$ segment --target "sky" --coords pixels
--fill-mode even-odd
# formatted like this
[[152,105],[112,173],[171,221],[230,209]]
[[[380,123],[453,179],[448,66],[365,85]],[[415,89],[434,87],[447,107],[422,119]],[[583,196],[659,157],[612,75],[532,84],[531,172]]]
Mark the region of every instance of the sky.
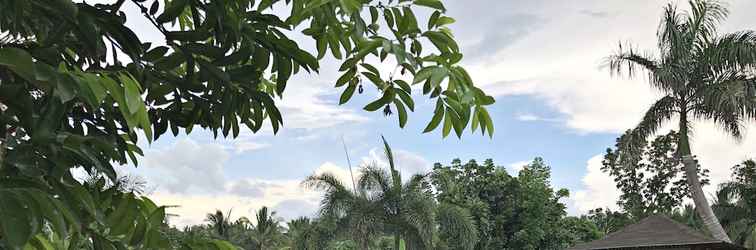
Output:
[[[124,166],[119,168],[120,173],[140,176],[147,181],[152,199],[161,204],[179,206],[170,209],[172,225],[180,226],[203,223],[206,214],[215,210],[230,211],[233,218],[250,217],[262,206],[273,208],[282,219],[316,215],[320,194],[300,184],[307,175],[329,172],[334,173],[347,183],[350,179],[342,141],[346,144],[353,167],[371,163],[385,165],[379,136],[384,135],[394,149],[399,167],[405,176],[429,170],[435,162],[447,164],[456,158],[482,160],[490,158],[513,174],[534,157],[543,157],[552,169],[552,186],[571,190],[571,196],[562,200],[567,205],[569,214],[577,215],[598,207],[616,208],[617,191],[611,178],[600,171],[602,155],[622,132],[633,127],[658,95],[643,79],[612,78],[603,64],[604,58],[615,50],[619,42],[631,42],[638,48],[653,52],[658,21],[666,1],[648,0],[503,1],[499,0],[444,1],[449,14],[458,21],[450,26],[465,55],[463,62],[477,85],[496,98],[496,103],[489,108],[496,127],[493,138],[467,133],[460,139],[452,136],[442,140],[440,131],[423,134],[423,129],[432,116],[433,104],[415,88],[414,93],[418,108],[411,114],[407,128],[400,129],[395,116],[385,117],[379,112],[369,113],[360,109],[378,93],[369,90],[346,105],[337,105],[341,89],[333,89],[339,63],[331,59],[323,61],[320,74],[298,75],[290,81],[283,98],[276,101],[283,113],[284,127],[275,136],[268,127],[256,134],[244,130],[237,139],[214,139],[212,133],[195,129],[190,136],[164,137],[149,145],[142,145],[145,153],[138,167]],[[756,124],[746,124],[746,136],[739,142],[732,140],[713,123],[695,121],[692,148],[703,166],[711,170],[711,184],[704,190],[711,194],[718,183],[728,180],[731,166],[756,155]],[[756,28],[756,22],[749,10],[756,8],[756,1],[726,0],[732,14],[721,26],[722,33]],[[145,21],[137,19],[126,22],[146,41],[158,36]],[[315,51],[312,42],[295,36],[308,50]],[[133,6],[126,6],[127,14],[135,14]],[[668,124],[663,132],[676,127]],[[680,2],[679,7],[686,8],[686,2]]]

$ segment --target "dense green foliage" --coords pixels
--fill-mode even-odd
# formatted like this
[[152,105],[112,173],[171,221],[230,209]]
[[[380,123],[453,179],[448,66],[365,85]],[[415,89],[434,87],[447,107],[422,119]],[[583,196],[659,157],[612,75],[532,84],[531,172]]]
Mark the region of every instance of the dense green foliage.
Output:
[[[413,175],[406,183],[402,183],[402,177],[395,164],[392,150],[384,139],[385,154],[389,164],[388,171],[373,165],[364,166],[359,170],[360,176],[355,190],[350,190],[334,176],[327,173],[308,177],[304,183],[309,186],[325,191],[321,206],[321,217],[336,219],[340,229],[358,244],[360,249],[370,249],[372,241],[384,235],[393,235],[393,249],[399,249],[402,243],[412,249],[426,249],[456,247],[461,244],[459,249],[470,249],[477,240],[473,222],[468,213],[461,208],[450,204],[437,204],[428,190],[426,175]],[[450,243],[448,239],[442,240],[440,247],[437,241],[437,229],[445,237],[462,238],[466,241]]]
[[[142,153],[137,140],[153,141],[170,131],[173,135],[199,127],[224,136],[237,136],[244,125],[255,133],[267,123],[277,132],[285,119],[276,106],[275,98],[282,98],[290,78],[298,73],[318,73],[319,62],[330,48],[331,55],[342,62],[336,87],[345,87],[340,102],[346,103],[358,88],[362,94],[363,77],[368,79],[381,97],[363,107],[368,111],[396,112],[400,126],[404,127],[414,106],[410,93],[412,84],[423,84],[423,93],[437,101],[436,111],[425,132],[433,131],[443,120],[442,135],[447,136],[453,128],[458,136],[468,127],[493,134],[493,125],[486,109],[494,100],[475,87],[466,71],[458,65],[462,55],[447,26],[455,20],[444,15],[445,9],[439,0],[392,1],[352,0],[327,1],[313,0],[246,0],[232,1],[210,0],[115,0],[106,4],[90,4],[85,1],[0,0],[0,178],[4,179],[0,185],[0,237],[4,246],[18,250],[29,243],[40,244],[42,231],[66,240],[75,239],[102,244],[98,249],[135,247],[152,248],[144,238],[152,230],[136,219],[138,214],[149,215],[157,208],[138,204],[145,198],[120,199],[121,193],[109,198],[135,209],[115,225],[109,224],[106,216],[111,210],[94,206],[92,202],[98,194],[90,192],[71,176],[70,169],[80,167],[91,173],[104,173],[112,182],[117,179],[113,165],[134,164]],[[136,19],[143,19],[161,36],[159,41],[147,42],[124,23]],[[318,45],[309,52],[287,37],[297,30]],[[370,62],[394,64],[401,74],[384,77]],[[413,9],[424,8],[433,12],[427,20],[418,20]],[[131,16],[122,11],[125,5],[137,6],[142,15]],[[290,14],[272,15],[271,7],[286,5]],[[118,233],[119,237],[103,237],[99,232]],[[433,49],[422,49],[425,43],[433,44]]]
[[716,201],[712,206],[717,214],[734,243],[740,244],[752,249],[756,249],[756,162],[752,160],[747,160],[740,164],[733,167],[733,180],[729,182],[722,184],[716,194]]
[[[619,46],[619,50],[607,58],[609,68],[613,74],[627,73],[631,78],[639,70],[646,71],[649,84],[664,94],[647,111],[641,121],[629,135],[638,139],[626,140],[630,142],[641,141],[654,134],[665,122],[674,119],[679,127],[678,156],[683,157],[692,199],[709,232],[716,238],[725,241],[730,241],[709,205],[706,195],[701,188],[696,164],[692,157],[689,138],[690,123],[696,119],[713,121],[735,138],[742,138],[744,122],[756,119],[756,80],[753,73],[756,68],[756,33],[750,30],[724,34],[718,34],[718,25],[729,13],[723,4],[715,0],[690,0],[690,12],[679,10],[674,3],[668,4],[663,13],[657,34],[657,55],[640,53],[631,45]],[[642,146],[646,145],[626,145],[626,147]]]
[[[678,132],[671,131],[665,135],[661,135],[650,141],[632,136],[632,131],[628,131],[618,138],[614,149],[608,149],[604,156],[602,170],[614,178],[617,187],[622,193],[617,203],[621,209],[630,214],[632,218],[637,219],[644,218],[649,215],[660,213],[668,214],[681,205],[683,198],[690,198],[689,188],[681,161],[677,154],[677,144],[679,140]],[[708,170],[699,168],[699,176],[703,177],[701,181],[703,185],[708,184]],[[639,147],[627,147],[631,144],[636,145],[646,145]],[[627,140],[641,140],[643,141],[627,142]]]
[[550,183],[550,167],[539,157],[519,171],[518,176],[512,176],[502,167],[495,166],[492,160],[486,160],[482,165],[473,160],[465,164],[456,159],[448,166],[436,164],[431,175],[432,183],[436,190],[435,194],[439,202],[453,204],[469,210],[476,224],[480,240],[474,249],[561,249],[578,242],[596,239],[600,236],[596,227],[584,218],[566,217],[565,205],[559,201],[568,195],[567,189],[554,190]]

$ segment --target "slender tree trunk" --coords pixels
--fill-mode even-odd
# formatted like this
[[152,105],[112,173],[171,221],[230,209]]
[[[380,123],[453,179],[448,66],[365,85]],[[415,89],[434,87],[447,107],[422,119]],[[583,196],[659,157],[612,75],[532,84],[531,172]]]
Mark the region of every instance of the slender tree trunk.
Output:
[[698,174],[698,168],[696,160],[692,157],[688,135],[688,124],[686,116],[686,112],[682,112],[680,119],[680,136],[678,146],[679,153],[682,158],[692,198],[695,204],[696,211],[701,219],[702,219],[705,226],[714,238],[726,242],[731,242],[729,237],[719,222],[710,205],[702,189],[700,180]]
[[396,250],[400,250],[400,234],[398,231],[395,233],[394,240],[394,249]]

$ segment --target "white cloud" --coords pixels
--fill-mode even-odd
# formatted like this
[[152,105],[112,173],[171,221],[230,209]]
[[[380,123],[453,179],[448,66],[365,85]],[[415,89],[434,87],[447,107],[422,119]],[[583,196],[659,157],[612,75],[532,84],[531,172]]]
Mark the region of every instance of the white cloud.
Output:
[[[756,153],[752,150],[756,147],[756,125],[752,123],[746,125],[745,130],[749,131],[740,142],[737,141],[727,134],[713,122],[703,122],[699,121],[693,123],[693,133],[691,137],[691,146],[694,154],[703,168],[710,170],[710,185],[704,187],[704,190],[711,199],[720,183],[731,180],[731,167],[747,159],[756,157]],[[600,170],[603,155],[597,155],[589,159],[586,167],[587,171],[582,180],[584,189],[578,191],[573,194],[571,208],[572,212],[584,213],[593,208],[606,207],[617,209],[616,202],[621,193],[616,187],[612,177]],[[658,134],[666,133],[669,129],[663,129]]]
[[271,145],[267,143],[262,143],[239,139],[234,141],[234,146],[236,154],[241,154],[250,151],[254,151],[264,149],[270,147]]
[[610,208],[615,211],[618,207],[616,203],[621,193],[616,187],[613,178],[601,171],[603,155],[597,155],[587,160],[587,173],[582,179],[585,189],[576,191],[570,198],[571,202],[571,212],[584,213],[591,209],[598,208]]
[[519,161],[511,163],[506,165],[506,169],[509,173],[509,174],[514,176],[518,175],[521,170],[525,168],[531,161],[525,160],[521,161]]
[[[500,96],[515,95],[527,95],[535,97],[564,115],[564,125],[579,132],[620,132],[637,123],[643,113],[653,102],[658,94],[649,88],[643,77],[633,80],[611,77],[607,69],[601,68],[604,58],[615,51],[619,41],[630,41],[639,48],[653,50],[658,19],[666,2],[636,1],[590,1],[581,7],[570,3],[536,4],[538,8],[525,4],[511,4],[509,12],[537,13],[546,23],[524,35],[518,42],[497,51],[487,51],[496,55],[497,60],[477,62],[467,66],[472,76],[488,93]],[[722,26],[725,31],[748,29],[756,24],[746,11],[733,11],[733,16]],[[745,5],[753,5],[752,1],[735,1],[730,4],[731,9],[748,9]],[[475,21],[461,19],[459,25],[475,26]],[[587,13],[612,13],[598,19]],[[528,120],[533,120],[534,116],[523,116]],[[681,2],[680,7],[686,7],[687,3]],[[590,11],[584,8],[590,4]]]
[[213,143],[203,144],[198,143],[191,139],[186,138],[179,140],[169,148],[157,149],[149,149],[144,158],[142,165],[148,177],[155,177],[149,182],[157,185],[158,190],[165,190],[176,193],[189,192],[216,192],[224,189],[225,179],[223,171],[223,164],[229,159],[230,155],[222,145]]
[[521,121],[537,121],[541,119],[540,117],[533,114],[518,114],[516,118]]
[[519,113],[521,114],[517,114],[515,118],[520,121],[527,122],[539,122],[537,121],[544,122],[561,122],[561,120],[554,118],[549,118],[529,113]]
[[284,93],[284,97],[280,100],[277,100],[277,104],[283,115],[285,128],[292,128],[312,130],[322,128],[331,127],[345,123],[358,122],[364,122],[368,120],[366,117],[352,109],[340,106],[336,102],[338,98],[335,97],[336,91],[330,84],[322,84],[307,82],[304,79],[312,79],[312,76],[308,76],[301,81],[290,83],[296,86],[296,90],[291,90]]
[[[179,193],[162,190],[153,194],[149,197],[161,205],[173,205],[178,206],[169,208],[168,212],[175,215],[169,222],[178,227],[204,223],[206,214],[217,210],[225,211],[232,210],[232,220],[244,216],[253,219],[255,212],[263,206],[271,208],[284,220],[289,220],[301,216],[311,216],[316,214],[321,196],[320,192],[303,186],[300,179],[280,180],[241,179],[227,182],[221,192],[212,194]],[[340,179],[346,185],[351,186],[348,169],[326,162],[314,170],[313,174],[332,173]]]
[[[414,174],[424,174],[431,170],[432,164],[421,156],[415,153],[403,150],[392,149],[397,169],[402,174],[402,179],[406,180]],[[389,166],[388,161],[385,156],[383,148],[374,148],[369,151],[368,156],[363,157],[361,161],[361,165],[375,164],[380,167],[387,169]]]
[[713,184],[703,188],[708,195],[713,195],[716,188],[720,183],[727,181],[731,179],[731,167],[742,162],[742,161],[756,156],[756,123],[750,123],[745,126],[746,134],[742,140],[738,142],[729,135],[722,131],[722,129],[712,122],[695,122],[691,141],[691,145],[693,153],[698,159],[701,166],[710,170],[710,181]]

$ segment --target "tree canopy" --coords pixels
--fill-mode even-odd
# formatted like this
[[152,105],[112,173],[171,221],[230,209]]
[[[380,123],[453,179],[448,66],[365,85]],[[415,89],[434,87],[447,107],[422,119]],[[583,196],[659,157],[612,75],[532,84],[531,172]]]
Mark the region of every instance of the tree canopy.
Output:
[[[673,130],[650,141],[632,136],[632,131],[628,131],[618,138],[614,149],[607,149],[602,162],[602,171],[613,177],[617,188],[622,191],[617,204],[635,220],[659,213],[667,214],[680,207],[683,199],[690,197],[690,192],[682,162],[677,155],[678,149],[679,134]],[[702,184],[708,184],[708,170],[699,168],[699,174],[702,178]],[[646,145],[638,147],[628,147],[629,144]],[[627,140],[643,140],[635,142],[627,142]]]
[[458,159],[453,160],[449,166],[436,163],[430,177],[436,191],[435,195],[439,202],[457,205],[468,210],[477,226],[477,233],[480,240],[474,249],[560,249],[568,247],[577,242],[597,239],[600,235],[595,227],[586,218],[566,217],[566,207],[560,200],[568,195],[568,191],[564,189],[554,190],[550,183],[551,173],[550,167],[540,158],[536,158],[528,164],[515,176],[510,175],[503,167],[497,166],[489,159],[480,164],[473,160],[464,164]]
[[[380,97],[365,106],[366,111],[396,112],[400,126],[404,126],[415,106],[411,94],[413,85],[422,84],[423,93],[437,101],[434,115],[424,132],[434,131],[441,123],[444,138],[453,130],[459,137],[467,127],[492,135],[494,127],[485,107],[495,100],[475,86],[466,71],[459,65],[462,55],[447,25],[455,20],[445,15],[445,6],[439,0],[338,0],[260,0],[221,1],[217,0],[116,0],[102,4],[65,0],[0,0],[0,168],[0,197],[3,214],[0,226],[3,244],[16,250],[32,242],[44,242],[37,237],[44,225],[53,224],[53,233],[61,238],[76,237],[82,244],[112,247],[145,246],[139,241],[128,241],[129,237],[143,238],[145,227],[128,217],[111,221],[125,224],[109,225],[92,197],[70,173],[71,168],[82,168],[91,173],[103,173],[113,182],[117,177],[113,165],[135,164],[142,153],[139,140],[153,141],[168,133],[190,132],[195,128],[207,129],[218,135],[236,137],[244,126],[256,133],[267,123],[275,133],[283,126],[285,117],[276,106],[276,98],[282,98],[292,75],[319,72],[319,62],[328,52],[341,63],[342,75],[334,85],[344,89],[339,103],[349,102],[356,89],[362,94],[363,84],[373,84]],[[125,23],[136,19],[143,19],[160,35],[160,41],[147,41]],[[316,47],[308,51],[289,36],[299,31],[306,37],[315,41]],[[384,63],[394,65],[399,74],[382,75],[377,66]],[[126,5],[137,6],[142,15],[127,15],[122,9]],[[420,7],[433,13],[420,21],[414,13]],[[272,13],[273,6],[288,8],[289,14]],[[94,230],[116,226],[135,230]]]

